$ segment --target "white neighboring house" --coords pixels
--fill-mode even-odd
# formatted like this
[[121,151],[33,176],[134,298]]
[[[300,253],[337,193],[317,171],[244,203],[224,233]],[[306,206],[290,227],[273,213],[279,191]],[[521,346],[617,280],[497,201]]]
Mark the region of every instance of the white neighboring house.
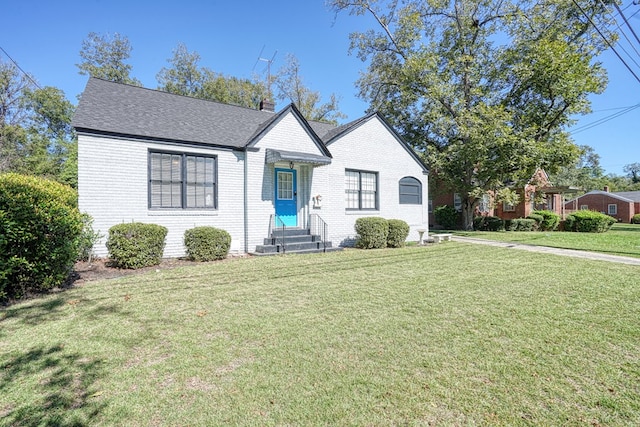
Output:
[[418,229],[427,229],[428,171],[419,158],[379,114],[373,113],[339,127],[305,120],[293,103],[277,113],[264,108],[256,110],[90,78],[72,121],[78,135],[78,186],[80,210],[88,213],[94,218],[94,229],[105,235],[95,249],[97,256],[107,256],[105,243],[109,227],[124,222],[158,223],[168,228],[164,257],[184,256],[183,237],[185,231],[196,226],[212,226],[226,230],[232,236],[231,253],[280,252],[286,249],[272,234],[298,232],[312,236],[310,246],[296,245],[294,239],[287,243],[289,251],[314,247],[320,249],[352,245],[355,237],[354,225],[357,218],[368,216],[402,219],[412,227],[408,240],[418,240]]

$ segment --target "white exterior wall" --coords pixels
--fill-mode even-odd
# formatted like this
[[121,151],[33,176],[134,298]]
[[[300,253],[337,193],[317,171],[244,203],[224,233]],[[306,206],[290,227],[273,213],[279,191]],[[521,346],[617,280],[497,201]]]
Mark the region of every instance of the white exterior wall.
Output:
[[[248,173],[248,252],[254,251],[256,246],[264,243],[263,239],[268,237],[270,217],[275,213],[274,199],[275,195],[274,182],[275,168],[289,169],[289,163],[266,164],[265,160],[267,148],[271,149],[300,152],[318,155],[323,154],[309,135],[291,112],[282,117],[276,125],[255,144],[254,150],[247,153],[248,161],[247,169]],[[300,226],[304,226],[304,219],[307,213],[307,206],[311,204],[309,190],[305,187],[306,177],[314,168],[308,165],[294,163],[294,168],[297,172],[297,181],[298,221]],[[322,166],[314,169],[321,169],[326,166]]]
[[[418,229],[428,230],[428,180],[421,167],[375,115],[372,118],[334,142],[328,147],[333,156],[332,164],[324,168],[315,168],[311,192],[313,196],[318,194],[322,195],[322,206],[311,211],[320,215],[329,226],[330,239],[334,245],[352,245],[355,239],[354,225],[357,218],[368,216],[377,216],[387,219],[400,219],[406,221],[410,227],[409,240],[419,241]],[[346,211],[345,188],[345,169],[369,171],[378,173],[378,211]],[[414,177],[422,183],[422,205],[399,204],[399,180],[407,176]]]
[[[231,252],[244,252],[243,193],[244,153],[146,142],[134,140],[109,138],[80,134],[78,138],[78,186],[80,211],[89,213],[94,219],[93,229],[104,235],[94,249],[97,256],[107,256],[106,241],[110,226],[125,222],[138,222],[159,224],[168,228],[164,257],[176,257],[184,255],[183,238],[185,230],[198,226],[213,226],[226,230],[232,236]],[[216,155],[218,168],[217,172],[218,210],[153,210],[148,208],[148,154],[150,149],[180,153]]]
[[[94,218],[94,229],[104,235],[94,249],[98,256],[107,256],[106,241],[110,226],[124,222],[138,222],[159,224],[168,228],[164,257],[184,256],[183,238],[185,230],[198,226],[212,226],[226,230],[232,236],[231,253],[252,252],[268,236],[270,216],[274,213],[274,171],[276,167],[289,168],[289,164],[265,164],[266,148],[321,155],[322,152],[291,111],[283,117],[247,152],[188,147],[128,139],[119,139],[82,134],[78,135],[78,185],[80,211],[89,213]],[[421,168],[378,118],[373,115],[371,119],[332,143],[329,148],[333,156],[331,165],[315,166],[297,163],[298,217],[299,225],[303,226],[309,213],[317,213],[329,226],[329,239],[335,245],[351,245],[355,237],[354,225],[357,218],[367,216],[402,219],[411,226],[409,240],[418,240],[418,229],[428,229],[428,181]],[[148,154],[150,149],[180,153],[217,155],[217,180],[218,210],[154,210],[148,208]],[[378,172],[379,211],[346,211],[345,200],[345,168]],[[399,179],[410,175],[422,182],[422,205],[399,204]],[[247,179],[247,235],[245,248],[245,172]],[[312,197],[322,195],[321,207],[313,207]]]

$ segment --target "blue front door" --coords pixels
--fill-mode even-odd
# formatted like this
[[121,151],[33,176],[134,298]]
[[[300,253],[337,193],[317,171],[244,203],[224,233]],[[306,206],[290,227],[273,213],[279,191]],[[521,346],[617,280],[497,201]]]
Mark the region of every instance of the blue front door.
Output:
[[297,194],[296,171],[292,169],[275,169],[275,211],[280,219],[276,224],[278,226],[282,225],[289,226],[297,226]]

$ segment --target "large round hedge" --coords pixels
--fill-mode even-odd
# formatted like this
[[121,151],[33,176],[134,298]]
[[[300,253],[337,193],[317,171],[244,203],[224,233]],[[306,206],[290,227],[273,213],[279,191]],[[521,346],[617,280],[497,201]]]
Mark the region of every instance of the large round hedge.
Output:
[[608,231],[617,221],[616,219],[608,215],[599,212],[586,210],[579,210],[566,217],[565,226],[565,231],[584,232],[588,232],[599,233]]
[[0,175],[0,300],[20,298],[32,292],[40,292],[61,285],[67,278],[72,269],[77,256],[78,240],[83,225],[81,215],[77,207],[77,193],[70,187],[44,178],[9,173]]

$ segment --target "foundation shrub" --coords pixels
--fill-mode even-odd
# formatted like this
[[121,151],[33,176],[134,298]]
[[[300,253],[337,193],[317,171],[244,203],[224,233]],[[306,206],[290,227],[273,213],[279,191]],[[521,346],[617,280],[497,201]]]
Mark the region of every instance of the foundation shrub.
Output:
[[410,229],[409,225],[405,221],[397,219],[388,219],[388,227],[387,246],[393,248],[403,247],[408,236]]
[[355,226],[356,238],[355,247],[363,249],[370,249],[383,248],[387,247],[387,239],[389,231],[388,221],[386,219],[378,217],[364,217],[356,219]]
[[109,235],[106,244],[108,250],[111,265],[119,268],[136,269],[160,264],[164,249],[167,232],[167,228],[159,225],[135,222],[119,224],[114,226],[109,229]]
[[186,250],[187,258],[194,261],[210,261],[224,259],[228,254],[231,243],[231,236],[227,231],[209,226],[202,226],[186,230],[184,236],[184,245]]

